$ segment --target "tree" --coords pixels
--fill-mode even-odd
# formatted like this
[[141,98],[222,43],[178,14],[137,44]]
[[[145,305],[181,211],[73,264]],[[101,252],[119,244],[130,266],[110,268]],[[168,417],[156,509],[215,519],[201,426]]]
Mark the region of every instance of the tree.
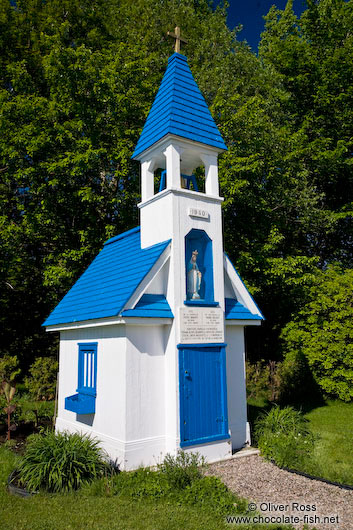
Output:
[[263,329],[248,337],[249,351],[257,359],[282,357],[278,337],[283,326],[309,301],[311,287],[322,269],[335,260],[352,267],[352,140],[352,1],[334,0],[308,1],[308,8],[298,21],[289,2],[284,12],[272,7],[267,17],[258,57],[226,26],[226,8],[212,9],[208,0],[159,0],[70,0],[19,0],[14,7],[9,0],[0,0],[0,242],[0,340],[7,352],[19,355],[25,372],[37,355],[52,355],[56,341],[41,330],[41,323],[96,255],[105,239],[137,224],[136,204],[139,199],[139,165],[130,158],[174,47],[166,34],[174,25],[181,25],[188,42],[186,51],[193,72],[230,150],[220,157],[220,181],[224,204],[225,246],[267,318]]
[[328,230],[321,232],[320,237],[311,243],[322,264],[337,260],[352,268],[352,245],[353,211],[352,207],[353,181],[353,161],[352,157],[353,139],[353,2],[341,0],[307,0],[308,7],[298,21],[294,14],[290,0],[283,12],[273,6],[266,18],[266,28],[262,36],[260,47],[260,55],[265,65],[272,67],[280,77],[284,88],[288,94],[286,109],[290,116],[297,139],[289,153],[291,157],[295,155],[299,160],[302,168],[306,170],[310,182],[320,198],[321,208],[327,211],[329,223]]
[[[0,302],[0,341],[9,353],[19,353],[25,371],[37,355],[50,354],[55,348],[56,342],[41,329],[41,323],[91,261],[106,239],[137,224],[137,203],[139,199],[139,164],[130,160],[133,150],[160,82],[173,45],[166,35],[171,23],[182,24],[189,41],[188,52],[191,62],[198,61],[206,64],[205,71],[215,69],[234,41],[234,35],[227,29],[224,9],[213,12],[206,0],[177,2],[82,0],[18,1],[13,7],[9,0],[0,0],[0,58],[0,242],[2,250],[0,261]],[[203,55],[207,40],[213,43],[212,50]],[[209,67],[215,57],[216,64]]]
[[291,0],[283,11],[272,7],[266,18],[266,26],[260,42],[259,61],[253,56],[241,62],[238,54],[238,77],[233,75],[233,92],[221,86],[213,102],[213,113],[219,113],[222,132],[230,149],[221,159],[220,174],[222,190],[225,197],[225,241],[235,262],[267,318],[261,332],[248,338],[249,350],[254,358],[281,358],[282,352],[278,338],[282,328],[309,300],[310,289],[320,271],[331,262],[339,261],[346,267],[352,267],[352,213],[353,170],[352,149],[353,127],[353,48],[352,44],[353,2],[341,0],[322,0],[318,2],[308,2],[308,8],[299,19],[294,15]]

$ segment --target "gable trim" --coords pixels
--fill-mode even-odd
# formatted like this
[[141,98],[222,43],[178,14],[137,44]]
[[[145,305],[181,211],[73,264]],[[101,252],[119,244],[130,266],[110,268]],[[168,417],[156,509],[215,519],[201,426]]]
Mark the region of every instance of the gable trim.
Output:
[[119,313],[120,316],[126,310],[134,309],[137,304],[143,295],[154,279],[161,270],[170,257],[171,247],[171,241],[168,245],[153,266],[140,283],[134,292],[122,308]]
[[224,255],[224,268],[229,278],[236,293],[237,298],[242,305],[246,307],[251,313],[259,316],[263,320],[265,320],[263,316],[242,280],[234,266],[225,252]]

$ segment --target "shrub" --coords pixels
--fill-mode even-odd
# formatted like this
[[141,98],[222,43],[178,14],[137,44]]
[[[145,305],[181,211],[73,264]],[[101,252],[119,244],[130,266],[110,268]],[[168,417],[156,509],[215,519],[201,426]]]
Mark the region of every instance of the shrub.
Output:
[[283,405],[294,404],[304,404],[308,403],[319,402],[322,398],[320,389],[313,377],[306,358],[301,351],[292,350],[288,352],[278,371],[279,388],[278,389],[278,402]]
[[116,491],[117,494],[126,497],[132,498],[136,500],[140,500],[144,498],[160,498],[169,494],[170,489],[165,476],[160,472],[152,471],[147,468],[141,468],[132,472],[121,472],[114,480]]
[[42,400],[54,400],[58,368],[58,361],[51,357],[41,357],[36,359],[29,369],[30,375],[24,378],[25,385],[32,399],[37,401]]
[[65,492],[78,489],[82,485],[102,475],[106,469],[105,454],[98,444],[99,442],[81,434],[64,432],[60,433],[49,432],[44,435],[34,435],[29,437],[26,451],[20,463],[19,468],[21,481],[29,491],[34,491],[40,489],[44,489],[50,492]]
[[16,356],[4,355],[0,360],[0,388],[5,400],[5,406],[2,408],[6,415],[7,429],[7,439],[9,442],[11,435],[11,431],[16,430],[16,425],[11,420],[11,418],[16,409],[16,405],[13,401],[16,390],[16,386],[15,379],[19,376],[20,372],[18,360]]
[[13,383],[17,380],[20,373],[21,372],[19,368],[19,362],[17,356],[9,356],[7,354],[0,358],[0,381],[5,381],[9,383]]
[[247,502],[233,494],[227,487],[218,477],[210,476],[205,476],[194,482],[185,488],[180,494],[180,498],[183,503],[190,505],[198,505],[208,509],[221,515],[229,515],[235,513],[245,513],[247,509]]
[[331,266],[319,275],[316,282],[310,289],[310,300],[294,319],[284,328],[281,336],[284,342],[287,355],[293,352],[300,352],[307,360],[315,379],[324,392],[345,401],[353,400],[353,269],[340,270],[340,268]]
[[265,365],[264,361],[259,361],[253,364],[246,360],[246,386],[247,394],[249,398],[263,399],[268,399],[269,389],[269,367]]
[[281,363],[270,361],[267,363],[263,360],[252,364],[246,360],[246,383],[247,395],[249,398],[262,399],[268,400],[272,402],[277,401],[279,393],[279,374]]
[[283,467],[298,468],[303,466],[305,461],[309,458],[313,451],[314,439],[307,426],[308,422],[300,412],[290,407],[281,408],[275,405],[269,412],[262,415],[257,421],[255,425],[255,437],[262,456],[267,459],[275,462],[278,466]]
[[183,489],[191,484],[196,480],[201,478],[202,474],[202,469],[205,463],[203,458],[197,453],[189,453],[179,450],[176,456],[173,456],[169,454],[166,455],[162,463],[158,465],[158,469],[164,476],[170,488],[179,490]]
[[18,402],[19,409],[20,411],[19,415],[19,419],[26,422],[33,422],[37,428],[41,423],[48,423],[49,419],[52,422],[54,414],[54,401],[30,401],[30,397],[26,394],[22,395]]
[[233,494],[219,478],[212,476],[199,476],[184,488],[174,489],[168,481],[166,474],[162,471],[152,471],[147,468],[141,468],[135,471],[123,472],[112,478],[105,477],[84,486],[81,491],[82,496],[111,496],[116,495],[137,501],[148,499],[158,500],[165,498],[168,502],[198,506],[211,512],[215,512],[221,515],[229,515],[235,513],[246,513],[247,502]]

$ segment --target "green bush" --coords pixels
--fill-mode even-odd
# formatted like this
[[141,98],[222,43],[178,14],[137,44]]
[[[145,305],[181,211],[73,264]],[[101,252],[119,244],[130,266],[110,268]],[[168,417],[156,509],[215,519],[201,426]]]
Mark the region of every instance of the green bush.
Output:
[[233,494],[227,487],[218,477],[210,476],[205,476],[195,481],[181,492],[180,498],[183,503],[190,505],[197,505],[208,509],[221,515],[230,515],[234,513],[245,513],[247,509],[247,502]]
[[248,399],[267,400],[273,402],[277,401],[279,393],[279,374],[281,366],[281,363],[273,361],[266,362],[263,360],[252,364],[248,361],[246,361],[246,386]]
[[19,376],[21,371],[19,368],[19,362],[17,356],[11,356],[5,353],[0,359],[0,381],[6,381],[10,383],[16,382]]
[[32,399],[36,401],[45,400],[53,400],[55,396],[56,383],[57,381],[58,364],[57,360],[51,357],[41,357],[36,359],[29,369],[30,375],[24,378],[25,385]]
[[320,402],[322,398],[322,392],[314,379],[306,358],[301,351],[293,350],[287,353],[278,371],[278,379],[279,383],[278,394],[278,402],[282,405],[286,405],[291,404],[300,405],[308,403]]
[[268,399],[269,389],[269,366],[265,365],[265,361],[259,361],[253,364],[246,360],[246,385],[247,395],[249,398],[262,399]]
[[300,412],[290,407],[281,408],[275,405],[268,413],[264,413],[256,422],[255,427],[255,439],[263,457],[274,462],[281,467],[298,468],[302,467],[307,459],[312,455],[314,444],[314,438],[308,428],[308,422]]
[[179,450],[176,456],[173,456],[169,454],[166,455],[162,463],[158,465],[158,469],[164,476],[168,484],[171,489],[181,490],[193,483],[196,480],[201,478],[202,474],[202,469],[205,465],[204,458],[197,453],[189,453]]
[[64,432],[60,433],[49,432],[44,435],[33,435],[29,438],[25,453],[19,465],[21,481],[29,491],[44,489],[50,492],[65,492],[78,489],[84,484],[102,475],[106,469],[105,454],[98,444],[99,442],[81,434]]
[[247,502],[233,494],[219,478],[212,476],[194,476],[192,482],[182,488],[173,488],[174,481],[168,481],[167,475],[162,471],[155,471],[145,468],[130,472],[122,472],[112,478],[105,477],[84,486],[81,490],[81,495],[87,496],[118,496],[136,501],[167,499],[168,502],[200,507],[211,512],[215,512],[221,515],[229,515],[235,513],[246,513]]
[[305,357],[316,381],[324,392],[345,401],[353,400],[353,269],[347,269],[343,270],[332,266],[318,276],[316,282],[310,289],[310,300],[293,321],[289,322],[283,330],[281,336],[284,342],[285,350],[288,355],[298,352]]
[[116,488],[117,494],[139,500],[145,498],[160,498],[169,494],[169,487],[166,478],[159,472],[152,471],[147,468],[141,468],[133,472],[121,472],[114,480]]
[[29,394],[25,394],[21,396],[18,402],[19,412],[19,417],[20,421],[33,422],[37,428],[41,424],[47,423],[53,420],[54,412],[54,401],[31,401]]

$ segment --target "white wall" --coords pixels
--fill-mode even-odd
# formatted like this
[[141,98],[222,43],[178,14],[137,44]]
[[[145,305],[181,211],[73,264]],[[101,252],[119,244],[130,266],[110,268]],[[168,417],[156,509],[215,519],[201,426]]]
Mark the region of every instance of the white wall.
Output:
[[127,458],[131,467],[133,461],[136,465],[156,464],[161,454],[165,452],[165,355],[164,326],[136,326],[130,325],[126,327],[127,337],[126,380],[126,404],[127,408],[126,431]]
[[226,328],[226,334],[227,382],[228,404],[228,421],[231,432],[232,446],[233,449],[241,448],[246,442],[247,405],[246,400],[245,360],[244,326],[227,325]]
[[[221,199],[213,198],[201,193],[183,189],[178,190],[166,190],[156,195],[148,202],[140,205],[141,225],[141,247],[146,247],[172,238],[172,243],[167,297],[175,316],[177,308],[183,305],[186,295],[185,268],[185,236],[193,229],[204,230],[212,241],[213,254],[214,290],[215,300],[219,302],[221,307],[224,308],[224,279]],[[210,214],[208,219],[193,217],[188,214],[190,207],[205,210]]]
[[[123,454],[123,448],[122,443],[125,438],[126,428],[125,420],[126,398],[126,384],[125,375],[126,351],[125,326],[121,325],[109,326],[62,331],[60,340],[58,414],[56,425],[57,430],[81,431],[90,434],[103,442],[103,446],[109,452],[111,457],[121,459]],[[76,393],[78,378],[78,345],[82,342],[97,342],[97,383],[96,414],[80,415],[65,409],[65,398]]]

